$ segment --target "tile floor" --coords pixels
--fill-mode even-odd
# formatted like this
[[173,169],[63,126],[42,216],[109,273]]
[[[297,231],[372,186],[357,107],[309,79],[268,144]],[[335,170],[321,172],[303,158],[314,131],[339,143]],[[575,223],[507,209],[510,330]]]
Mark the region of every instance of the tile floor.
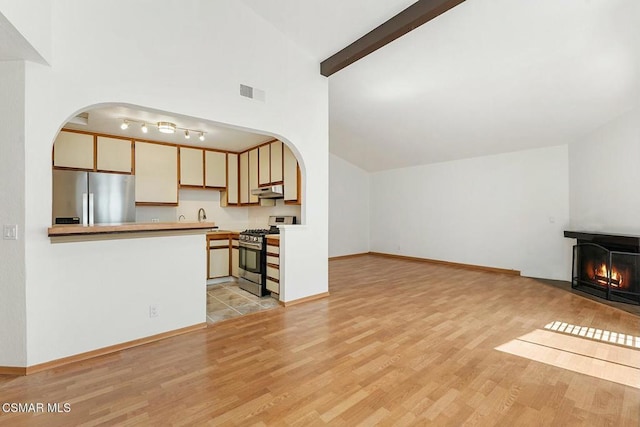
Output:
[[270,296],[258,297],[239,288],[238,283],[233,281],[207,286],[207,322],[210,324],[242,315],[270,309],[280,306],[278,301]]

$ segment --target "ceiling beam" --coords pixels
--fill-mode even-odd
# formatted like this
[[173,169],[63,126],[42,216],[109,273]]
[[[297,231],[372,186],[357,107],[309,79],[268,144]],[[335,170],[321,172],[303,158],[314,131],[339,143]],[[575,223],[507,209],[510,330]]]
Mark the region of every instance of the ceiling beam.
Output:
[[328,77],[409,32],[465,1],[466,0],[420,0],[415,3],[340,51],[321,62],[321,75]]

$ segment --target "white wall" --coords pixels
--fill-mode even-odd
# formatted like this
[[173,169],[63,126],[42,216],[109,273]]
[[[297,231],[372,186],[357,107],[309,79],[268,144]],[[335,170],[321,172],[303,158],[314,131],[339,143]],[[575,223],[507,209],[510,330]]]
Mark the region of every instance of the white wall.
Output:
[[26,361],[26,340],[25,249],[24,231],[25,227],[25,199],[24,195],[25,181],[24,108],[24,64],[20,62],[0,62],[0,93],[2,97],[0,104],[0,183],[0,230],[4,224],[14,224],[18,226],[18,240],[0,240],[0,366],[23,366]]
[[[306,224],[293,234],[283,250],[283,257],[297,261],[287,265],[288,300],[326,292],[328,284],[327,253],[327,181],[328,121],[327,80],[318,73],[318,64],[271,26],[239,2],[224,0],[215,2],[164,0],[161,7],[144,0],[129,1],[89,2],[78,0],[57,0],[52,6],[52,67],[26,63],[25,127],[26,161],[26,225],[27,365],[31,365],[196,323],[203,318],[204,291],[197,301],[190,291],[204,285],[203,236],[167,239],[155,245],[153,239],[100,241],[92,244],[76,243],[52,244],[45,234],[50,222],[51,196],[50,152],[54,138],[63,123],[77,112],[101,103],[123,103],[226,123],[268,134],[288,142],[299,157],[304,177],[302,220]],[[240,82],[266,90],[266,102],[257,102],[238,96]],[[161,304],[161,322],[150,323],[147,307],[153,300]],[[109,307],[100,310],[99,316],[90,316],[88,308],[104,300]],[[100,288],[91,285],[92,273],[100,276]],[[180,256],[171,263],[166,251]],[[20,333],[10,339],[17,344]],[[105,260],[109,262],[109,270],[105,272]],[[1,358],[0,365],[10,364]]]
[[569,223],[568,146],[558,146],[387,171],[371,174],[371,251],[508,269],[520,270],[525,276],[567,280],[570,275],[571,248],[569,240],[563,238],[563,231]]
[[[17,32],[16,37],[11,40],[2,40],[3,43],[13,43],[14,47],[21,51],[21,59],[30,60],[42,63],[46,63],[50,61],[52,56],[51,47],[51,0],[0,0],[0,14],[3,15],[10,24]],[[0,18],[0,26],[2,26],[3,20],[1,15]]]
[[330,153],[329,158],[329,256],[332,257],[369,252],[369,217],[370,213],[369,192],[369,173]]
[[571,229],[579,231],[595,231],[634,234],[640,234],[640,169],[638,165],[640,158],[640,107],[623,115],[594,132],[582,141],[569,145],[570,196]]

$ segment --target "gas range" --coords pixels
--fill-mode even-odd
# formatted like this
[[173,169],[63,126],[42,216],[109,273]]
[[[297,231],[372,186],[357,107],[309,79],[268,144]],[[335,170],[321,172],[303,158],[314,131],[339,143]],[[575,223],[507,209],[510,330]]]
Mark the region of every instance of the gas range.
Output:
[[258,296],[267,295],[266,282],[266,236],[270,234],[279,234],[278,224],[295,224],[295,217],[289,216],[271,216],[269,220],[270,229],[248,229],[239,233],[239,287]]
[[279,229],[273,225],[270,229],[248,229],[239,233],[239,241],[242,242],[257,244],[262,244],[266,235],[273,234],[279,234]]

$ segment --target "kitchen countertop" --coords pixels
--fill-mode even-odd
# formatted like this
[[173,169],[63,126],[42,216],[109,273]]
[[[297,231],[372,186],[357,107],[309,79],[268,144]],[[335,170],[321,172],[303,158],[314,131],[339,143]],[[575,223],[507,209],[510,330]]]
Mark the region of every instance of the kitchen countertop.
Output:
[[181,231],[206,230],[214,227],[216,223],[210,222],[160,222],[158,223],[133,223],[111,224],[89,225],[74,224],[70,225],[56,225],[48,228],[48,237],[80,235],[105,234],[130,233],[165,231]]

